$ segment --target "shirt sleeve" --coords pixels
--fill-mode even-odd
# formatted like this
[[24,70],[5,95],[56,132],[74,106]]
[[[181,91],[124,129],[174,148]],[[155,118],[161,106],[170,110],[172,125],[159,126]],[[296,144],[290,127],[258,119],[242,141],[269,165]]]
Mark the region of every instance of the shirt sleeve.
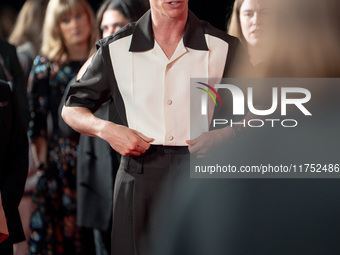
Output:
[[112,65],[110,59],[108,47],[103,45],[99,42],[99,47],[96,53],[93,58],[91,63],[83,75],[80,79],[71,84],[66,100],[65,105],[73,107],[76,106],[81,107],[85,107],[89,109],[94,113],[102,104],[110,99],[110,96],[112,85],[115,81]]

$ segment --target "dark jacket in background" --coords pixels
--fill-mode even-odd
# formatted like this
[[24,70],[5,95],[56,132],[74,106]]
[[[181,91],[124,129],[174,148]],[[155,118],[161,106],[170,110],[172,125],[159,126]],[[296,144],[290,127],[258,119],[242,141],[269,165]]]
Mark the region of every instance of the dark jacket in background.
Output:
[[[80,134],[78,149],[77,176],[77,222],[80,226],[88,228],[98,229],[102,231],[109,231],[112,223],[113,193],[113,189],[115,178],[119,165],[120,159],[120,155],[112,149],[110,145],[105,141],[99,138],[86,136],[87,135]],[[96,111],[95,116],[102,119],[114,121],[116,124],[121,122],[111,100]],[[64,135],[71,136],[76,132],[66,124],[59,114],[59,126]],[[69,83],[59,107],[60,114],[65,101],[65,98],[74,79]]]
[[[81,135],[79,143],[79,152],[77,170],[78,178],[77,182],[78,194],[77,206],[78,210],[78,223],[82,226],[108,231],[111,227],[112,212],[113,204],[113,188],[116,174],[119,166],[120,158],[117,152],[114,151],[107,142],[99,138],[97,138]],[[110,103],[107,103],[97,110],[95,114],[96,117],[104,119],[108,119]]]
[[29,112],[27,96],[25,81],[23,70],[18,58],[15,46],[12,45],[5,41],[0,38],[0,54],[3,59],[5,67],[8,71],[7,75],[2,64],[0,64],[0,79],[7,81],[12,81],[12,88],[14,91],[17,98],[17,101],[19,105],[19,110],[24,122],[26,129],[28,126],[29,116]]
[[25,127],[23,124],[19,113],[15,95],[11,91],[9,85],[0,79],[0,187],[2,198],[3,207],[8,221],[7,222],[9,233],[9,237],[8,242],[15,243],[25,240],[25,238],[18,210],[19,203],[22,197],[28,169],[28,141]]

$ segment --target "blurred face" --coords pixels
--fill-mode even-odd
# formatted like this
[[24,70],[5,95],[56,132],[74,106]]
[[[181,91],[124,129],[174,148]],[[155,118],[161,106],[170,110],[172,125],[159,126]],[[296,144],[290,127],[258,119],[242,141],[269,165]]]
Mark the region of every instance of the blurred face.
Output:
[[130,21],[123,16],[119,11],[115,10],[108,10],[104,12],[101,24],[102,38],[103,38],[115,33],[116,32],[124,26],[130,22]]
[[269,33],[268,28],[271,24],[270,16],[271,16],[270,0],[245,0],[241,6],[240,11],[240,22],[243,35],[249,45],[256,47],[262,45],[266,37]]
[[164,17],[175,18],[186,17],[185,15],[187,14],[188,8],[188,1],[190,0],[180,0],[176,1],[168,0],[149,0],[150,4],[151,10],[153,13]]
[[66,45],[73,46],[87,42],[90,35],[90,30],[91,30],[88,17],[87,16],[85,12],[71,12],[63,17],[60,22],[60,31]]

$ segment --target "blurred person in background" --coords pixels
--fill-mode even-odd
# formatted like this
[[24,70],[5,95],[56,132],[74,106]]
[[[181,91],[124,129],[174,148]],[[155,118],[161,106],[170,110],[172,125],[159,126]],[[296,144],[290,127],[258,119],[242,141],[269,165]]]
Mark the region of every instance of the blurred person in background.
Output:
[[100,38],[103,38],[115,33],[116,32],[128,23],[137,21],[146,11],[149,7],[149,4],[147,0],[119,0],[115,1],[105,1],[99,9],[97,13],[97,26],[101,34]]
[[2,206],[4,210],[9,235],[7,239],[0,243],[0,255],[13,255],[13,244],[23,241],[25,238],[18,209],[19,203],[22,197],[28,168],[28,144],[27,140],[26,127],[22,120],[18,106],[17,99],[11,90],[8,82],[4,81],[0,79],[0,165],[0,193],[2,202]]
[[340,6],[339,2],[335,0],[330,0],[326,2],[318,0],[309,1],[303,0],[295,2],[291,0],[285,1],[276,1],[278,13],[276,23],[278,32],[274,50],[275,54],[271,56],[270,60],[271,64],[268,70],[268,75],[278,77],[339,77],[340,75],[338,66],[340,62],[340,56],[338,44],[340,37],[340,27],[339,16],[337,12]]
[[[106,255],[111,254],[111,234],[113,198],[113,189],[116,173],[118,169],[120,160],[120,155],[115,151],[111,147],[107,142],[99,138],[91,137],[81,134],[79,141],[79,148],[77,168],[77,219],[79,226],[81,226],[93,229],[94,239],[97,255]],[[98,40],[113,34],[129,23],[137,20],[147,11],[148,5],[141,0],[108,0],[102,4],[97,13],[97,18]],[[118,123],[122,123],[116,111],[112,100],[111,100],[95,112],[96,117],[106,120],[111,119]],[[76,132],[66,124],[60,115],[59,124],[62,131],[66,133]],[[78,79],[86,69],[92,58],[90,58],[78,73]],[[65,96],[64,96],[59,109],[60,113],[65,101]],[[68,87],[65,93],[67,95]]]
[[233,10],[228,28],[228,33],[239,38],[240,40],[247,49],[250,60],[250,62],[255,66],[262,64],[272,54],[273,40],[275,36],[275,32],[273,22],[274,9],[273,6],[273,1],[267,0],[235,0]]
[[[18,57],[24,73],[26,89],[27,89],[28,78],[30,73],[35,56],[39,53],[41,47],[42,29],[45,16],[45,13],[48,1],[46,0],[27,0],[22,7],[19,13],[12,32],[9,38],[9,42],[16,46]],[[19,206],[19,210],[26,238],[28,240],[30,234],[29,223],[32,210],[32,193],[35,187],[37,180],[37,169],[34,162],[31,148],[29,151],[29,170],[26,182],[24,195]],[[27,240],[15,245],[15,255],[22,255],[26,254],[28,247],[28,243]]]
[[26,83],[27,84],[29,74],[31,70],[32,64],[35,57],[39,53],[41,46],[42,28],[44,21],[46,8],[47,6],[48,0],[27,0],[22,7],[17,17],[17,19],[12,32],[9,37],[9,42],[16,46],[17,50],[18,57],[24,71]]
[[[87,236],[84,229],[79,228],[76,222],[76,176],[78,135],[67,137],[62,135],[58,125],[58,107],[68,82],[76,75],[82,65],[86,61],[97,34],[94,21],[94,14],[88,3],[84,0],[51,0],[48,4],[44,21],[41,54],[35,58],[29,80],[29,98],[31,117],[28,133],[32,141],[32,150],[36,165],[41,170],[36,189],[33,194],[34,210],[30,220],[31,234],[29,241],[29,254],[94,254],[86,245],[90,245],[92,240],[82,240]],[[47,120],[51,114],[51,122]]]

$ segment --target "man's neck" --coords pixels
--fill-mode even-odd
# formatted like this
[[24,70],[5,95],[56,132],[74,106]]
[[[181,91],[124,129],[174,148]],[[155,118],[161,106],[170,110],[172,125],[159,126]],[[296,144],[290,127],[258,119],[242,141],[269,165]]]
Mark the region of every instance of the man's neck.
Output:
[[174,52],[178,44],[183,37],[187,20],[188,13],[186,12],[180,17],[174,18],[163,16],[159,14],[152,14],[152,26],[154,34],[155,39],[169,59],[170,59]]

